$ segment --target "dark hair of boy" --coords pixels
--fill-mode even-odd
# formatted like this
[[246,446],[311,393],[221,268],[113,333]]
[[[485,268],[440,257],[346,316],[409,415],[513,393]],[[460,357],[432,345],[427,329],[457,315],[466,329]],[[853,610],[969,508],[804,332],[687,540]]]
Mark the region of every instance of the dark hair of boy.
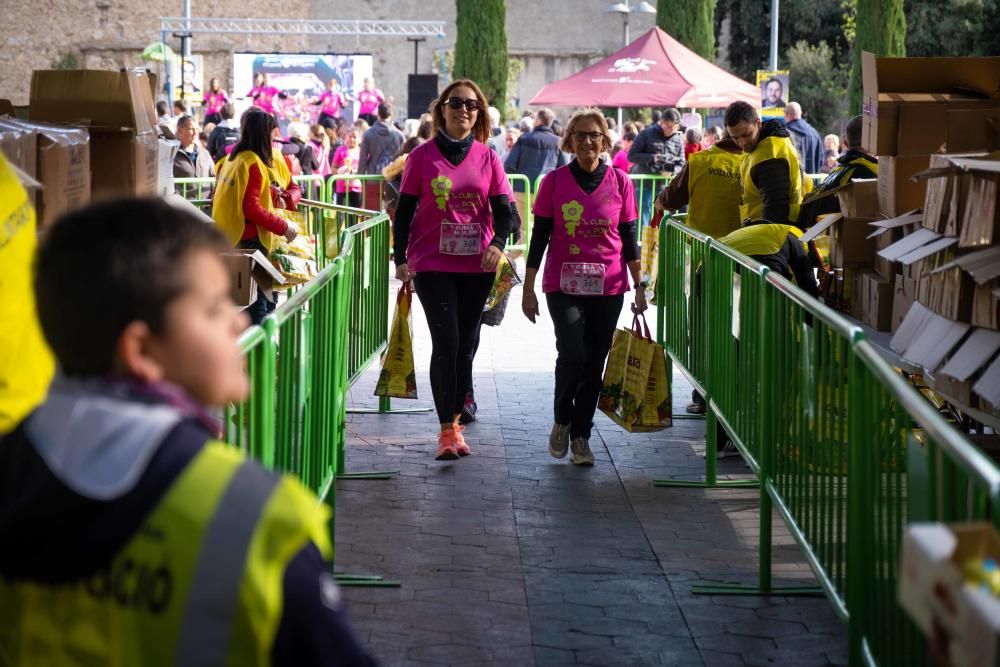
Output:
[[845,137],[848,149],[860,149],[862,141],[863,118],[860,114],[851,118],[848,122],[845,129]]
[[241,134],[240,139],[229,156],[230,161],[235,160],[238,154],[248,150],[254,152],[269,168],[272,164],[272,157],[273,153],[272,140],[273,131],[277,128],[277,122],[273,115],[259,109],[251,108],[242,115],[241,122]]
[[[154,333],[163,333],[168,305],[189,288],[184,282],[183,263],[194,252],[202,249],[215,253],[230,250],[229,245],[216,228],[181,210],[155,199],[122,199],[95,204],[64,216],[42,237],[35,260],[34,288],[41,327],[64,375],[80,377],[106,376],[112,373],[117,343],[126,326],[135,321],[145,322]],[[94,294],[101,295],[100,303],[95,303]]]
[[377,117],[381,120],[385,121],[392,117],[392,106],[387,102],[382,102],[378,104],[377,113]]
[[227,102],[221,107],[220,114],[223,119],[228,120],[234,118],[236,113],[235,107],[233,103]]
[[727,127],[734,127],[740,122],[747,122],[752,124],[758,120],[757,112],[751,104],[741,101],[737,101],[729,105],[725,112],[724,119],[724,125]]

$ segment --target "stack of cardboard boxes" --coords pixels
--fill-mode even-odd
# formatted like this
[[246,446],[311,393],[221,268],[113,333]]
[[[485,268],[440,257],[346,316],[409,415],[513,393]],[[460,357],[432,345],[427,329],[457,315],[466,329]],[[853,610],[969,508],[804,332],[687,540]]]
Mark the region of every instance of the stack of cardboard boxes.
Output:
[[[1000,157],[988,152],[996,148],[1000,121],[1000,58],[880,58],[863,54],[864,108],[864,147],[879,157],[878,212],[883,220],[873,223],[876,246],[875,271],[892,285],[892,303],[888,322],[894,334],[891,345],[908,362],[924,369],[926,382],[944,396],[962,406],[1000,415],[1000,301],[1000,212],[997,207]],[[885,322],[866,311],[867,322],[880,329]]]
[[830,259],[836,278],[828,301],[878,331],[893,331],[892,347],[909,363],[923,368],[928,384],[958,404],[1000,415],[1000,260],[1000,152],[990,153],[1000,147],[1000,58],[877,58],[865,52],[862,59],[864,91],[863,149],[879,158],[878,180],[853,182],[836,191],[842,212],[824,217],[802,237],[807,240],[829,231]]

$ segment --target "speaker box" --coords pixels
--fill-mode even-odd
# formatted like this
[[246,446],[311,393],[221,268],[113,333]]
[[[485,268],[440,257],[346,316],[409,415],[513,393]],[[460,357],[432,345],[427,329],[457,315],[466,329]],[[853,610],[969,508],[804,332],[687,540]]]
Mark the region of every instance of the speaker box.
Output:
[[407,117],[415,119],[420,117],[424,113],[428,111],[430,105],[438,97],[438,76],[434,74],[409,74],[408,79],[408,102]]

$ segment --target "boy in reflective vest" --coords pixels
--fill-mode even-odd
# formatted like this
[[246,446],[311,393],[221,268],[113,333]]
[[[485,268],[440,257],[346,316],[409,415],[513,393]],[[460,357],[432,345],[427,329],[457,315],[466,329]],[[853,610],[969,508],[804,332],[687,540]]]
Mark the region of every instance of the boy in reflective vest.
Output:
[[799,225],[804,228],[812,226],[819,216],[829,213],[839,212],[840,208],[839,200],[828,193],[854,180],[873,179],[878,178],[878,158],[863,151],[861,147],[863,120],[861,115],[852,118],[846,125],[844,140],[847,151],[837,159],[837,165],[824,181],[803,200],[800,210]]
[[740,170],[740,179],[743,191],[741,209],[741,220],[766,220],[773,223],[785,224],[797,222],[802,195],[802,179],[797,152],[788,132],[778,119],[762,123],[755,109],[747,102],[735,102],[726,109],[724,120],[728,133],[744,152]]
[[216,440],[221,426],[208,410],[245,398],[249,389],[236,339],[247,322],[231,302],[228,273],[217,253],[230,249],[218,230],[156,200],[122,200],[95,205],[66,216],[51,229],[38,248],[34,285],[40,324],[60,369],[45,401],[0,442],[0,657],[9,665],[373,665],[373,660],[352,636],[327,562],[332,553],[328,530],[329,510],[295,479],[272,474]]

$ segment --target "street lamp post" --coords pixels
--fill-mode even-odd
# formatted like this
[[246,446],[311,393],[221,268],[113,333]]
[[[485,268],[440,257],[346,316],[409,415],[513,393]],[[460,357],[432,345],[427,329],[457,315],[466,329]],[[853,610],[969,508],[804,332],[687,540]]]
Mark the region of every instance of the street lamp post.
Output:
[[[623,48],[627,46],[630,42],[630,16],[632,13],[649,14],[655,14],[657,9],[644,0],[633,6],[630,5],[630,0],[625,0],[611,5],[605,10],[609,13],[615,13],[621,15],[623,22]],[[619,131],[622,125],[622,108],[618,107],[617,120]]]

